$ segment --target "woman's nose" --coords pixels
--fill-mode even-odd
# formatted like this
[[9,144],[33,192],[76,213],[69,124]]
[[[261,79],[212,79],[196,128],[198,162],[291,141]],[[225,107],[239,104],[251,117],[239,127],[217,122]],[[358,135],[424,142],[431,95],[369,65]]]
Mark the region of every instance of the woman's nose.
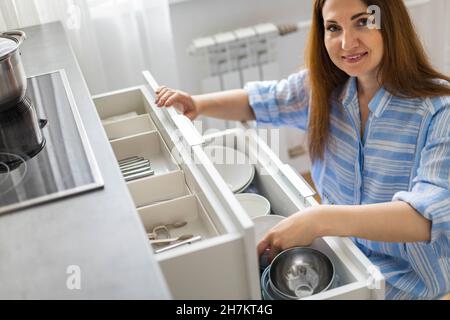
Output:
[[358,47],[359,45],[359,41],[357,37],[355,35],[353,31],[345,31],[343,32],[342,41],[342,49],[346,51],[348,51]]

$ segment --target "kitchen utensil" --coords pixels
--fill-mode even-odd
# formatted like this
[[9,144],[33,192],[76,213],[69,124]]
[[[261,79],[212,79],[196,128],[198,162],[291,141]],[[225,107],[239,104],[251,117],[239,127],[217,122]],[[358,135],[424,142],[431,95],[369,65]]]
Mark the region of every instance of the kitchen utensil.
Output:
[[127,177],[136,174],[148,171],[148,170],[152,170],[150,166],[149,165],[145,165],[142,167],[134,168],[130,168],[132,169],[122,171],[122,175],[123,173],[124,177]]
[[150,160],[144,159],[142,160],[141,160],[134,162],[130,164],[121,165],[119,166],[122,171],[130,170],[130,169],[142,167],[146,165],[150,166],[151,164]]
[[19,48],[24,40],[26,39],[26,34],[21,31],[8,31],[0,34],[0,112],[7,110],[17,105],[24,98],[27,85],[25,72],[21,60]]
[[146,171],[139,173],[138,173],[131,175],[125,177],[125,181],[128,182],[139,179],[151,176],[155,174],[154,170],[148,169]]
[[125,181],[128,182],[139,179],[150,176],[154,175],[154,171],[150,169],[147,169],[146,171],[139,173],[138,173],[131,175],[125,177]]
[[164,225],[160,225],[155,227],[154,227],[150,233],[147,233],[149,239],[152,240],[163,239],[167,239],[171,237],[169,229]]
[[190,234],[186,234],[178,237],[165,239],[160,239],[150,240],[150,243],[153,244],[170,244],[170,243],[178,241],[182,241],[190,239],[194,237],[195,236]]
[[153,228],[151,233],[147,233],[150,240],[156,240],[158,239],[157,232],[159,231],[163,231],[166,238],[170,238],[170,229],[180,228],[185,226],[188,223],[185,221],[175,221],[177,222],[167,224],[159,225],[158,225]]
[[169,224],[165,224],[165,225],[168,229],[175,228],[180,228],[187,225],[187,222],[185,221],[179,221]]
[[176,248],[183,245],[188,244],[201,240],[202,238],[201,236],[197,236],[187,240],[181,241],[170,245],[160,249],[156,250],[155,253],[159,253],[164,252],[171,249]]
[[255,174],[255,167],[250,162],[248,157],[241,152],[231,148],[220,146],[207,146],[203,150],[213,163],[215,167],[230,188],[235,193],[241,191],[252,182]]
[[334,265],[326,255],[319,251],[311,248],[301,247],[297,247],[283,251],[275,257],[270,266],[269,275],[269,284],[273,291],[289,300],[301,299],[326,290],[332,285],[335,274]]
[[148,170],[146,169],[151,169],[151,167],[149,163],[145,164],[141,164],[136,166],[121,170],[123,175],[125,176],[130,175],[141,172]]
[[269,278],[269,274],[270,268],[268,265],[263,271],[260,279],[261,287],[261,291],[263,299],[264,300],[286,300],[286,298],[276,293],[272,288],[270,284]]
[[138,179],[149,176],[154,175],[154,171],[151,166],[151,161],[142,157],[134,156],[118,161],[120,169],[124,177],[126,182]]
[[[27,97],[22,102],[18,103],[14,108],[9,108],[8,110],[0,111],[0,151],[3,155],[0,156],[0,162],[6,165],[9,170],[13,170],[23,162],[20,158],[26,161],[32,158],[36,155],[44,148],[46,141],[43,135],[42,130],[48,122],[38,118],[35,108]],[[10,157],[5,154],[8,153],[16,156]],[[7,167],[1,166],[0,172]]]
[[140,161],[145,160],[143,157],[134,156],[132,157],[126,158],[119,161],[118,162],[120,166],[126,165]]
[[270,214],[271,207],[270,203],[266,198],[261,196],[257,194],[247,193],[243,193],[239,194],[236,194],[236,197],[250,218],[252,218],[260,216],[264,216]]

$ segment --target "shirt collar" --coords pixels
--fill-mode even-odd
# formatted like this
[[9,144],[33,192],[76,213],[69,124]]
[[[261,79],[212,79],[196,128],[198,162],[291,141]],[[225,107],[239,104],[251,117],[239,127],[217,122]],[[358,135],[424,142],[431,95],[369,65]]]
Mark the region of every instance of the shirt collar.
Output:
[[393,96],[383,87],[381,87],[372,99],[369,104],[369,108],[373,114],[377,117],[381,116],[384,111],[391,101]]
[[344,106],[344,107],[348,108],[353,103],[357,100],[357,85],[356,78],[354,77],[350,77],[347,81],[342,91],[341,100]]
[[[386,108],[389,104],[393,96],[382,86],[376,93],[375,95],[369,103],[369,107],[370,111],[374,114],[374,116],[378,117],[384,112]],[[347,108],[358,102],[357,85],[357,81],[356,77],[350,77],[347,82],[344,86],[341,97],[341,100],[344,107]]]

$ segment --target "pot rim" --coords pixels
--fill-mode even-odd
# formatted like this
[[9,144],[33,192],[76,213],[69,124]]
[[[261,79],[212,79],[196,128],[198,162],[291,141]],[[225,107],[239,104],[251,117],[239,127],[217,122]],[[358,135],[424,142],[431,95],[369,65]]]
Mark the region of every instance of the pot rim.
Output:
[[22,31],[18,31],[14,30],[13,31],[3,32],[5,33],[0,33],[0,38],[3,38],[11,40],[15,42],[16,44],[15,48],[0,57],[0,61],[7,59],[13,55],[17,53],[22,43],[26,38],[26,34]]

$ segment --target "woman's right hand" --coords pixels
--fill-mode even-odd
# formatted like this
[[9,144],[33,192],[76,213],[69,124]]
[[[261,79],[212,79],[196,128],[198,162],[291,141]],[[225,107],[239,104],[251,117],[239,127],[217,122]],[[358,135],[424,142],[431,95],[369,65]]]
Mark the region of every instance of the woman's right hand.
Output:
[[194,100],[189,94],[178,90],[174,90],[165,86],[162,86],[156,90],[156,98],[155,102],[158,107],[169,107],[173,106],[191,120],[194,120],[199,114],[199,109]]

